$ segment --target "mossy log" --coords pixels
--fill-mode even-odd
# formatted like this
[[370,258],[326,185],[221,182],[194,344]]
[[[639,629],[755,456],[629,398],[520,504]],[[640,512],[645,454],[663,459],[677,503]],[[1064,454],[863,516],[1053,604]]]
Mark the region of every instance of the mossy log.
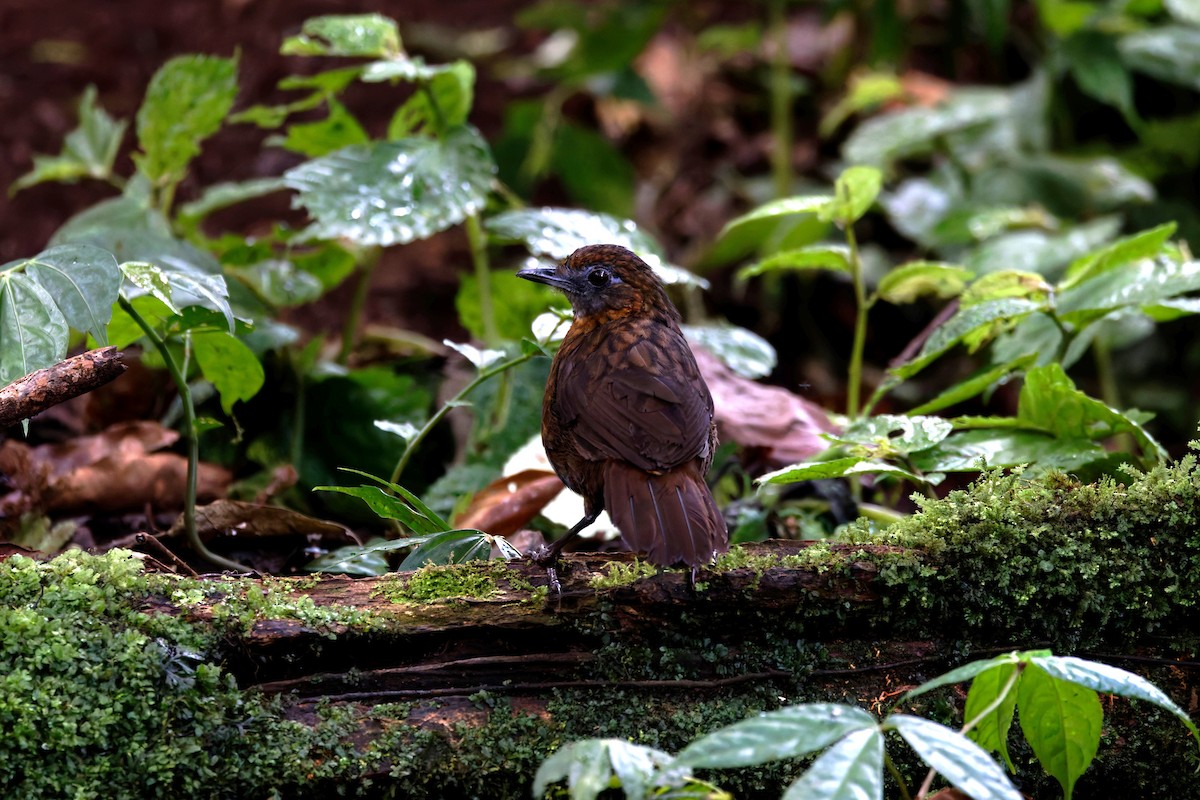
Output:
[[[758,710],[811,701],[851,702],[883,715],[906,690],[967,660],[1035,646],[1100,660],[1146,675],[1190,712],[1198,703],[1196,607],[1200,585],[1200,472],[1187,461],[1129,481],[1082,485],[1062,477],[991,476],[881,533],[860,524],[835,543],[768,543],[734,549],[692,587],[681,571],[657,571],[626,556],[569,556],[560,572],[561,595],[548,590],[545,573],[528,563],[480,563],[371,578],[190,578],[148,573],[127,553],[65,555],[43,565],[16,555],[0,565],[0,660],[11,664],[0,715],[17,733],[0,740],[0,785],[8,796],[50,796],[80,786],[108,797],[141,797],[150,789],[171,796],[223,797],[356,795],[398,797],[525,797],[539,761],[566,741],[595,736],[622,737],[669,751]],[[1108,701],[1101,755],[1076,787],[1076,796],[1189,796],[1197,757],[1182,725],[1153,707]],[[708,776],[738,796],[777,797],[804,764],[780,763]],[[964,687],[948,687],[903,708],[948,724],[960,724]],[[1013,737],[1018,785],[1032,797],[1057,797],[1059,789]],[[924,772],[899,746],[895,756],[912,788]]]

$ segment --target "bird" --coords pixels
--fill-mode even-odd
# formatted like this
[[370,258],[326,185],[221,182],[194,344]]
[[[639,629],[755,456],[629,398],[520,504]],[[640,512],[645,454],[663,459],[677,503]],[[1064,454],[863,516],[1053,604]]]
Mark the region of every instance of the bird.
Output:
[[680,327],[681,317],[652,268],[633,251],[611,243],[582,246],[554,267],[535,267],[518,270],[517,276],[561,290],[571,302],[574,318],[551,364],[542,408],[542,439],[549,462],[566,486],[583,497],[585,516],[554,544],[530,555],[543,567],[555,563],[563,546],[607,509],[628,549],[645,554],[649,562],[660,567],[689,566],[693,586],[698,570],[728,548],[728,528],[705,479],[717,445],[713,400]]

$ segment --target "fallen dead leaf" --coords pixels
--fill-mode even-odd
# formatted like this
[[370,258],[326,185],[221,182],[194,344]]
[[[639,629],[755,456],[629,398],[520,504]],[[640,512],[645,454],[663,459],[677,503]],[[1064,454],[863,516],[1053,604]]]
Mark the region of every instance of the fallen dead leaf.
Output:
[[[252,537],[256,538],[298,535],[317,535],[323,538],[333,538],[342,542],[355,539],[348,529],[338,524],[314,518],[292,510],[273,506],[225,499],[221,499],[196,509],[196,519],[197,531],[203,540],[227,536]],[[171,528],[167,535],[181,535],[183,531],[183,522],[181,518]]]
[[560,479],[553,473],[539,470],[525,470],[516,474],[498,479],[474,495],[467,509],[455,517],[453,522],[456,527],[473,528],[495,535],[507,536],[519,530],[541,511],[543,507],[561,492],[564,486]]

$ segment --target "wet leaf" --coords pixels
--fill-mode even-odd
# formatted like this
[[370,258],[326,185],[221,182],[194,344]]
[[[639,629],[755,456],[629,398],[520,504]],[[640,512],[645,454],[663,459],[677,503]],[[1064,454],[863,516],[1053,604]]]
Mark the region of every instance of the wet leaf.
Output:
[[1179,25],[1165,25],[1134,32],[1121,37],[1117,45],[1123,61],[1132,69],[1162,80],[1200,90],[1200,29]]
[[793,758],[823,749],[851,733],[875,729],[876,721],[871,714],[856,707],[831,703],[809,703],[762,713],[720,729],[693,742],[677,755],[674,763],[700,768],[721,768],[753,766],[776,760]]
[[754,379],[766,377],[773,371],[777,363],[777,357],[774,348],[764,339],[749,330],[727,324],[697,326],[683,325],[682,329],[686,337],[715,355],[735,373],[745,378]]
[[49,293],[37,282],[23,273],[0,269],[0,385],[5,385],[27,374],[55,363],[65,356],[68,342],[69,326]]
[[742,280],[768,273],[786,270],[809,269],[826,269],[836,271],[848,272],[850,268],[849,248],[843,245],[811,245],[806,247],[778,252],[738,271],[737,278]]
[[219,394],[222,408],[226,414],[231,414],[234,403],[240,400],[248,400],[258,393],[264,383],[265,377],[262,365],[246,345],[228,332],[218,331],[209,333],[196,333],[191,336],[193,352],[204,377],[211,382]]
[[66,322],[74,329],[90,333],[100,345],[107,345],[106,330],[123,279],[112,254],[91,245],[61,245],[49,249],[23,262],[17,262],[15,269],[24,268],[26,273],[44,288],[53,299]]
[[887,719],[919,756],[951,784],[975,800],[1022,800],[1021,794],[1014,788],[1001,768],[982,748],[960,733],[930,720],[906,715],[893,715]]
[[932,296],[939,299],[946,299],[959,295],[973,274],[968,270],[958,266],[935,262],[918,261],[905,264],[890,271],[881,278],[874,292],[879,298],[894,304],[910,303],[923,296]]
[[319,157],[352,145],[366,145],[371,139],[359,122],[345,106],[330,97],[327,101],[328,112],[325,118],[309,122],[296,123],[289,125],[285,136],[271,138],[268,143],[311,158]]
[[116,120],[96,104],[96,86],[89,85],[80,100],[78,108],[79,125],[66,136],[61,153],[56,156],[34,155],[32,170],[17,180],[10,189],[11,193],[47,181],[73,182],[86,177],[102,179],[112,175],[112,168],[118,153],[127,123]]
[[282,55],[307,55],[377,57],[393,57],[402,54],[401,42],[398,27],[395,21],[378,14],[361,14],[357,15],[328,15],[311,18],[305,21],[301,29],[301,34],[285,40],[280,51]]
[[877,728],[854,731],[844,737],[816,759],[806,772],[785,791],[782,800],[883,800],[884,736]]

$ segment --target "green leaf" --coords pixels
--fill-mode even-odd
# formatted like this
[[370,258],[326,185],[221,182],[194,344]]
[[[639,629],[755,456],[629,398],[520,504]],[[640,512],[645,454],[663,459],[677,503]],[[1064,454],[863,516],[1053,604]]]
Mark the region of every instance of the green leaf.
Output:
[[207,187],[197,199],[178,207],[178,216],[182,223],[193,226],[214,212],[239,203],[267,195],[287,188],[282,179],[278,177],[268,177],[236,182],[222,182]]
[[970,271],[962,267],[937,262],[917,261],[905,264],[890,271],[881,278],[876,288],[876,296],[890,303],[897,304],[910,303],[923,296],[932,296],[939,299],[947,299],[959,295],[972,275]]
[[5,385],[34,371],[53,365],[65,356],[69,332],[68,325],[53,298],[39,283],[23,273],[10,270],[8,265],[0,269],[0,387]]
[[301,34],[285,40],[279,51],[284,55],[308,55],[391,58],[403,55],[398,27],[392,19],[376,14],[328,15],[311,18],[305,21],[301,29]]
[[105,179],[111,176],[127,123],[116,120],[96,104],[96,86],[89,85],[81,98],[78,108],[79,125],[66,136],[61,153],[57,156],[35,155],[33,169],[14,183],[10,189],[10,194],[45,181],[71,182],[84,177]]
[[491,536],[476,530],[449,530],[429,536],[426,541],[415,548],[398,567],[400,571],[414,570],[429,564],[440,565],[463,563],[474,560],[488,560],[492,549]]
[[[177,316],[178,312],[167,307],[158,297],[148,294],[144,294],[128,299],[134,310],[153,330],[165,330],[169,321]],[[116,306],[107,331],[108,340],[111,345],[122,349],[142,339],[145,335],[144,329],[120,306]],[[146,355],[153,352],[152,348]]]
[[984,275],[972,283],[961,295],[961,305],[968,306],[989,301],[1007,298],[1021,298],[1043,303],[1048,299],[1053,288],[1042,276],[1036,273],[1013,270],[1002,270]]
[[1098,10],[1096,3],[1079,0],[1039,0],[1036,4],[1041,22],[1047,29],[1060,38],[1064,38],[1081,29]]
[[534,778],[533,797],[542,797],[551,784],[567,779],[571,800],[593,800],[610,787],[615,772],[626,797],[632,800],[642,800],[650,790],[658,768],[671,761],[668,753],[617,739],[588,739],[570,743],[556,751],[541,764]]
[[1003,119],[1012,113],[1012,93],[1003,90],[979,88],[964,88],[956,91],[942,104],[934,108],[916,107],[875,117],[858,126],[843,145],[842,154],[849,163],[885,167],[894,160],[930,151],[939,138],[955,132],[985,125]]
[[[874,108],[886,101],[902,97],[905,93],[904,85],[895,75],[883,73],[852,74],[846,95],[835,104],[821,119],[819,133],[822,138],[828,138],[847,118],[856,113]],[[754,31],[751,36],[761,37],[761,32]]]
[[1167,82],[1184,86],[1200,91],[1200,29],[1179,25],[1165,25],[1145,29],[1121,37],[1118,44],[1121,57],[1130,68]]
[[1118,239],[1077,259],[1071,263],[1058,287],[1062,291],[1110,270],[1125,266],[1131,262],[1161,254],[1167,242],[1177,229],[1176,223],[1170,222],[1132,235]]
[[[501,337],[508,340],[518,340],[529,332],[532,323],[551,303],[556,301],[555,293],[549,287],[519,278],[512,272],[493,272],[489,277],[493,302],[493,312],[497,330]],[[460,280],[459,289],[455,297],[455,306],[461,323],[476,339],[485,340],[479,282],[474,274],[464,274]]]
[[200,142],[218,130],[231,109],[237,93],[237,66],[235,60],[201,55],[191,55],[172,58],[158,70],[152,79],[137,117],[137,131],[141,152],[133,157],[140,171],[156,185],[172,185],[183,178],[188,164],[200,151]]
[[878,415],[857,420],[845,428],[843,432],[831,438],[843,443],[866,446],[882,457],[890,457],[918,452],[930,448],[947,437],[953,429],[951,422],[940,417],[912,415]]
[[1099,746],[1103,716],[1101,705],[1095,691],[1080,685],[1054,677],[1034,663],[1030,663],[1023,672],[1018,687],[1019,723],[1027,741],[1044,769],[1058,780],[1064,791],[1065,800],[1071,800],[1074,784],[1093,760]]
[[[975,724],[967,735],[987,752],[999,754],[1010,771],[1016,771],[1008,751],[1007,742],[1015,710],[1017,698],[1016,683],[1012,685],[1001,700],[1000,693],[1007,686],[1016,669],[1015,665],[1010,663],[982,673],[974,679],[968,693],[963,714],[965,722]],[[985,716],[980,717],[981,713],[999,699],[999,705]]]
[[638,254],[666,284],[682,284],[708,288],[708,281],[665,261],[660,246],[632,221],[619,219],[607,214],[572,209],[548,208],[524,209],[505,212],[488,219],[484,225],[495,243],[522,243],[535,255],[559,261],[566,258],[578,248],[601,242],[620,245]]
[[807,771],[784,792],[783,800],[883,800],[883,772],[884,736],[878,729],[873,727],[849,733],[814,761]]
[[1034,363],[1037,354],[1029,353],[1001,364],[980,370],[970,377],[944,390],[934,398],[910,410],[909,413],[916,415],[933,413],[960,403],[1005,382],[1012,374]]
[[1104,448],[1089,439],[1057,437],[1041,431],[1018,428],[1009,430],[986,427],[975,430],[957,431],[937,446],[913,456],[913,465],[924,472],[973,472],[985,467],[1011,467],[1026,464],[1036,464],[1042,470],[1054,469],[1069,472],[1105,458],[1107,453]]
[[106,331],[122,282],[122,275],[112,254],[99,248],[83,244],[57,246],[44,251],[23,263],[26,274],[42,286],[53,299],[66,322],[74,329],[90,333],[102,346],[107,344]]
[[552,168],[575,202],[588,208],[622,217],[633,215],[636,174],[627,158],[606,138],[594,130],[568,123],[561,123],[556,129],[550,158]]
[[407,528],[417,533],[437,534],[445,531],[447,526],[440,524],[440,518],[432,518],[416,510],[404,500],[385,493],[381,488],[372,486],[347,487],[343,486],[317,486],[313,491],[324,491],[341,493],[363,500],[373,512],[382,518],[399,521]]
[[891,476],[919,483],[927,483],[926,479],[920,475],[892,464],[864,456],[856,456],[821,462],[804,462],[767,473],[756,479],[756,483],[792,483],[807,480],[841,477],[864,474]]
[[919,756],[949,782],[973,800],[1022,800],[1022,796],[1012,785],[1000,766],[979,746],[963,735],[933,721],[906,715],[892,715],[886,722],[894,727]]
[[439,533],[450,529],[448,522],[430,508],[417,496],[403,487],[359,470],[348,468],[341,468],[345,471],[365,477],[384,487],[389,489],[408,503],[423,519],[427,520],[427,533]]
[[800,214],[817,214],[831,207],[837,201],[832,196],[796,196],[769,202],[728,222],[718,235],[719,239],[737,236],[739,230],[745,226],[765,220],[775,220]]
[[765,377],[771,373],[777,364],[777,355],[771,344],[750,330],[725,323],[712,325],[698,326],[685,325],[681,328],[688,339],[709,351],[737,374],[753,380]]
[[1002,270],[1012,270],[1046,275],[1103,245],[1119,232],[1121,222],[1113,217],[1102,217],[1060,234],[1053,234],[1032,230],[1013,231],[986,241],[963,256],[963,265],[977,275]]
[[1180,295],[1200,289],[1200,260],[1180,263],[1165,259],[1143,259],[1119,269],[1108,270],[1070,287],[1059,294],[1056,311],[1063,322],[1080,327],[1118,308],[1130,306],[1152,306]]
[[334,243],[324,243],[308,251],[292,250],[290,257],[292,262],[298,268],[316,277],[320,282],[324,290],[328,291],[340,285],[355,269],[357,262],[354,255],[346,249]]
[[176,314],[182,313],[172,300],[169,280],[163,270],[156,265],[144,262],[125,262],[119,266],[121,271],[132,284],[156,298],[172,312]]
[[227,415],[231,414],[233,406],[238,400],[247,400],[256,395],[263,385],[265,376],[262,365],[246,345],[228,332],[219,331],[208,333],[194,333],[191,337],[193,352],[201,372],[207,380],[211,382],[220,396],[221,407]]
[[1100,692],[1152,703],[1177,716],[1200,743],[1200,734],[1187,713],[1154,685],[1139,675],[1105,664],[1072,657],[1060,657],[1047,654],[1038,654],[1030,660],[1052,677]]
[[275,308],[293,307],[314,301],[322,295],[324,290],[322,283],[317,277],[297,268],[290,260],[272,259],[241,267],[228,267],[226,272],[249,287],[262,301]]
[[847,272],[850,268],[849,253],[848,247],[841,245],[811,245],[804,247],[780,252],[738,271],[737,279],[741,280],[776,271],[801,269],[824,269]]
[[[900,704],[937,688],[974,679],[980,675],[1003,666],[1014,664],[1021,660],[1023,654],[1011,652],[988,659],[983,659],[970,662],[923,683],[902,696],[898,702]],[[1038,654],[1048,654],[1050,651],[1029,651]]]
[[1136,113],[1133,102],[1133,83],[1132,78],[1122,61],[1116,45],[1116,37],[1092,30],[1086,30],[1075,33],[1062,44],[1070,72],[1076,83],[1083,92],[1101,102],[1113,106],[1128,116]]
[[289,126],[285,136],[272,138],[269,143],[290,151],[310,157],[319,157],[352,145],[366,145],[371,139],[358,121],[343,105],[332,98],[327,99],[328,114],[325,118],[310,122],[296,123]]
[[197,306],[220,313],[225,319],[229,332],[235,330],[235,320],[228,298],[227,287],[223,275],[205,273],[180,264],[179,267],[164,269],[163,273],[171,286],[173,303],[183,311],[192,306]]
[[1004,298],[984,302],[962,308],[945,323],[937,328],[926,342],[918,356],[890,370],[897,377],[903,379],[910,378],[967,337],[972,336],[973,349],[983,344],[987,337],[993,335],[1010,321],[1018,319],[1041,309],[1041,304],[1022,298]]
[[817,212],[820,219],[827,221],[833,221],[843,228],[851,225],[863,216],[874,203],[882,188],[882,174],[879,169],[869,166],[851,166],[836,179],[835,186],[834,200]]
[[[473,66],[467,61],[458,61],[436,69],[426,84],[421,87],[395,112],[388,126],[387,139],[399,139],[422,132],[440,133],[445,130],[465,124],[473,104],[476,74]],[[371,80],[365,74],[363,80]]]
[[693,742],[677,755],[674,764],[703,768],[722,768],[758,765],[770,761],[791,758],[820,750],[855,731],[875,730],[876,720],[870,713],[852,706],[828,703],[813,703],[786,707],[763,713],[720,729]]
[[382,576],[392,571],[384,553],[395,548],[385,547],[394,543],[375,538],[369,541],[367,545],[350,545],[339,548],[314,559],[304,566],[305,571],[336,573],[363,576]]
[[315,220],[306,233],[312,238],[346,238],[361,245],[387,246],[423,239],[459,223],[482,210],[496,169],[485,141],[473,128],[461,127],[449,133],[444,140],[416,138],[354,146],[305,163],[285,173],[285,182],[299,193],[295,204],[306,208]]

